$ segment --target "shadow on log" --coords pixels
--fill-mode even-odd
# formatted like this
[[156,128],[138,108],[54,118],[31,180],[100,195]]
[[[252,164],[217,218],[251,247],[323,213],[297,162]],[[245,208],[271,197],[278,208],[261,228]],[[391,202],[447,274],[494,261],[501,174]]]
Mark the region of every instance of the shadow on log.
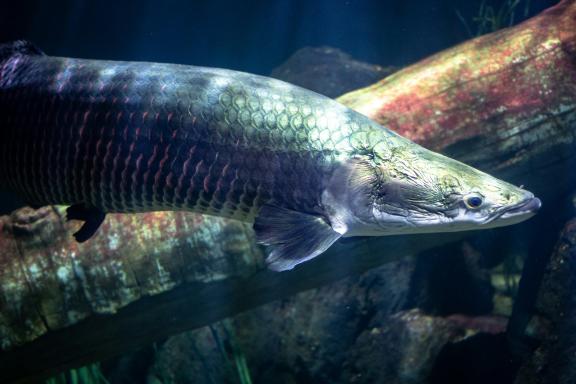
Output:
[[[287,273],[266,272],[260,250],[255,245],[250,227],[236,222],[191,214],[170,212],[133,215],[110,215],[97,237],[85,244],[75,244],[71,235],[76,228],[62,220],[63,208],[47,207],[36,211],[25,209],[0,218],[0,382],[22,382],[40,379],[61,370],[129,351],[163,337],[204,325],[253,307],[365,271],[375,266],[462,238],[467,234],[403,236],[387,238],[356,239],[338,243],[324,255]],[[525,184],[543,198],[545,208],[554,206],[554,201],[569,193],[575,184],[576,74],[576,2],[565,2],[516,27],[476,39],[436,55],[396,74],[369,88],[343,96],[340,100],[428,147],[441,151],[502,177]]]

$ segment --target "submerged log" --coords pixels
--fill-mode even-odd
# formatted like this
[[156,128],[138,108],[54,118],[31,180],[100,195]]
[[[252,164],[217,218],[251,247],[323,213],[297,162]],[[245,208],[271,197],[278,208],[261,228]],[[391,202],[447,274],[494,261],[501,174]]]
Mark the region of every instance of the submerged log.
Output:
[[[204,325],[246,309],[308,289],[320,286],[348,275],[461,238],[464,234],[406,236],[354,240],[338,243],[326,254],[287,273],[266,272],[260,249],[254,245],[253,235],[248,225],[216,218],[176,212],[152,213],[136,215],[110,215],[98,235],[88,243],[76,244],[71,236],[76,224],[64,222],[62,207],[47,207],[36,211],[25,209],[0,219],[0,383],[34,380],[64,369],[112,356],[141,346],[163,337]],[[543,197],[545,204],[561,196],[574,186],[575,172],[563,173],[574,163],[576,118],[576,1],[565,2],[516,27],[470,41],[406,69],[370,88],[345,96],[341,100],[419,142],[517,182],[529,179],[529,187]]]
[[307,263],[293,272],[281,273],[266,270],[261,252],[256,247],[250,227],[243,223],[187,213],[171,212],[130,215],[111,215],[100,230],[98,235],[89,242],[78,244],[71,237],[77,225],[63,221],[64,207],[45,207],[35,211],[27,208],[0,218],[0,285],[0,329],[3,352],[0,352],[0,382],[32,382],[62,370],[129,351],[182,331],[199,327],[259,305],[335,281],[351,274],[357,274],[382,263],[405,257],[431,247],[452,241],[462,235],[424,236],[413,242],[409,237],[381,238],[376,241],[357,239],[337,244],[328,251],[326,256]]

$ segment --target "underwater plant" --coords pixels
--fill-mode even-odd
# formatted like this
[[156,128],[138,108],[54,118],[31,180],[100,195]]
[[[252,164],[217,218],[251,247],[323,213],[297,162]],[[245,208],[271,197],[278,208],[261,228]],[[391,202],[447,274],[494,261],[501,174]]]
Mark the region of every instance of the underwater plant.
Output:
[[477,15],[471,19],[477,30],[474,33],[463,15],[456,9],[457,16],[464,26],[467,32],[470,37],[479,36],[488,33],[494,32],[503,28],[513,26],[516,20],[517,12],[523,2],[522,17],[525,18],[529,15],[530,9],[530,0],[507,0],[502,3],[499,8],[489,5],[486,0],[481,0]]
[[239,384],[252,384],[252,380],[246,361],[245,355],[238,343],[234,325],[229,319],[224,319],[221,323],[225,338],[220,337],[216,329],[212,326],[209,327],[213,336],[224,359],[228,361],[231,367],[236,370]]
[[63,372],[56,376],[50,378],[45,381],[45,384],[109,384],[109,381],[105,377],[102,371],[101,371],[99,362],[78,368],[69,370],[68,372]]

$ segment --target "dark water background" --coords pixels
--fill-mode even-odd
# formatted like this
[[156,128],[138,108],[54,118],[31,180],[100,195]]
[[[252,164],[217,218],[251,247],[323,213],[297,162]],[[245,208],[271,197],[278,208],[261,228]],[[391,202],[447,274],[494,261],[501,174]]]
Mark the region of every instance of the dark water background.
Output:
[[[360,60],[383,65],[406,65],[469,38],[469,34],[457,16],[456,10],[469,22],[471,29],[475,30],[472,20],[478,12],[480,0],[238,0],[151,0],[129,1],[105,0],[37,0],[33,1],[4,1],[0,13],[0,41],[25,38],[34,42],[50,55],[105,59],[158,61],[229,68],[266,75],[298,49],[307,46],[330,46],[339,48]],[[554,4],[557,0],[531,0],[529,15],[533,15]],[[494,0],[486,2],[499,9],[504,0]],[[523,19],[523,1],[516,19]]]

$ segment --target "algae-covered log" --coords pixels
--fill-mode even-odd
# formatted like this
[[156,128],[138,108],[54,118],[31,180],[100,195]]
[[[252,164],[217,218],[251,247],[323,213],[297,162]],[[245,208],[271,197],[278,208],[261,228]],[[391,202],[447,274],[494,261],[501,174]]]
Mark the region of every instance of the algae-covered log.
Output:
[[63,207],[45,207],[36,211],[26,208],[0,218],[0,237],[1,305],[0,328],[3,350],[0,354],[0,383],[34,380],[61,370],[129,351],[176,333],[208,324],[250,308],[363,271],[387,261],[394,260],[455,239],[451,236],[426,236],[416,243],[407,237],[381,238],[374,242],[361,239],[338,244],[323,258],[307,263],[292,273],[279,273],[266,270],[260,250],[255,247],[251,230],[246,224],[182,212],[153,213],[132,215],[110,215],[96,237],[83,244],[75,244],[72,235],[77,225],[63,221]]
[[92,241],[85,243],[76,243],[71,236],[78,223],[66,222],[64,207],[45,207],[38,210],[25,208],[0,218],[0,245],[1,303],[0,322],[2,329],[0,343],[4,351],[35,339],[51,330],[61,329],[96,314],[112,314],[129,304],[145,297],[168,291],[185,283],[208,284],[224,279],[244,278],[263,268],[259,264],[261,258],[253,240],[250,228],[239,222],[222,220],[212,217],[178,212],[129,215],[113,215],[104,223],[101,234]]
[[[36,379],[66,368],[101,359],[136,348],[159,338],[204,325],[246,309],[357,273],[383,263],[453,240],[461,234],[361,239],[339,243],[325,255],[290,272],[279,274],[265,270],[261,252],[254,244],[251,229],[244,224],[185,213],[154,213],[135,215],[110,215],[100,233],[88,243],[76,244],[71,236],[76,224],[64,222],[62,208],[52,207],[34,211],[27,209],[0,218],[0,382]],[[345,96],[341,100],[421,143],[518,182],[529,180],[531,189],[544,198],[545,207],[574,185],[575,172],[563,173],[574,163],[576,118],[576,2],[565,2],[516,27],[470,41],[406,69],[370,88]]]

